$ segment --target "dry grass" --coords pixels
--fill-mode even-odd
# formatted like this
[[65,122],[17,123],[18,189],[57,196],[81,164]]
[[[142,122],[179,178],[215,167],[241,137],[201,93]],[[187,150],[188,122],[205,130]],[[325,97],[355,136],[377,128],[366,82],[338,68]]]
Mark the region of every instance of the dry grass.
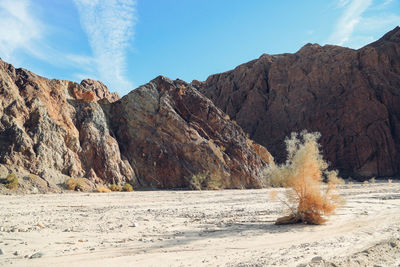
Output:
[[97,192],[102,193],[109,193],[112,191],[110,189],[104,186],[101,186],[97,188]]
[[[304,223],[313,224],[321,224],[327,221],[325,217],[330,215],[341,204],[341,197],[333,192],[338,182],[342,183],[342,180],[337,178],[337,171],[327,171],[328,164],[323,159],[319,149],[318,140],[320,136],[318,133],[311,133],[303,132],[299,135],[294,133],[286,141],[288,156],[286,163],[281,165],[271,164],[267,174],[271,185],[282,185],[291,189],[287,191],[286,199],[280,199],[289,210],[289,215],[277,219],[276,224]],[[322,185],[323,177],[326,177],[328,184],[324,186]]]
[[86,191],[90,188],[89,187],[87,183],[87,179],[85,178],[70,178],[66,180],[65,185],[66,189],[76,191]]
[[392,179],[388,179],[388,183],[391,184],[392,184]]
[[369,183],[374,184],[376,183],[376,181],[375,177],[372,177],[369,181]]
[[5,181],[5,185],[8,189],[13,190],[17,188],[18,188],[19,182],[17,177],[16,174],[12,173],[8,175]]
[[365,185],[369,185],[369,180],[368,182],[367,180],[362,183]]

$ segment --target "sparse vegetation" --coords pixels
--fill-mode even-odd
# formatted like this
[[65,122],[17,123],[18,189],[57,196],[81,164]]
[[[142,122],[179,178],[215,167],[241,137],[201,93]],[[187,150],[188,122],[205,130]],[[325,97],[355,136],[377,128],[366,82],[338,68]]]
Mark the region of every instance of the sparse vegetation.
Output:
[[88,187],[86,180],[88,179],[84,178],[70,178],[66,180],[65,184],[65,188],[69,190],[76,191],[85,191],[89,188]]
[[115,184],[111,184],[109,187],[110,190],[114,192],[120,192],[122,190],[122,186],[120,185]]
[[374,184],[376,183],[376,181],[375,177],[372,177],[369,181],[369,183]]
[[108,188],[104,186],[101,186],[97,188],[97,192],[102,193],[108,193],[112,191]]
[[195,174],[191,176],[188,180],[189,184],[189,189],[196,190],[200,190],[204,189],[209,190],[217,190],[221,188],[222,184],[221,180],[217,177],[214,175],[210,175],[208,171],[203,173]]
[[392,179],[388,179],[388,183],[391,184],[392,184]]
[[17,188],[18,188],[19,182],[17,177],[16,174],[12,173],[8,175],[5,181],[5,185],[8,189],[13,190]]
[[[338,181],[337,172],[327,170],[328,164],[323,160],[317,140],[321,136],[317,133],[302,132],[301,134],[293,133],[286,141],[288,156],[286,163],[281,165],[271,164],[266,173],[266,180],[271,185],[278,186],[283,186],[291,188],[286,193],[286,199],[280,199],[289,210],[289,215],[277,219],[276,224],[306,223],[311,224],[321,224],[326,221],[325,217],[333,213],[341,202],[341,197],[333,192]],[[322,187],[323,176],[327,178],[328,184]]]
[[134,190],[133,189],[132,185],[128,184],[127,182],[122,188],[122,190],[126,192],[130,192]]
[[368,185],[369,183],[370,182],[366,180],[362,183],[365,185]]

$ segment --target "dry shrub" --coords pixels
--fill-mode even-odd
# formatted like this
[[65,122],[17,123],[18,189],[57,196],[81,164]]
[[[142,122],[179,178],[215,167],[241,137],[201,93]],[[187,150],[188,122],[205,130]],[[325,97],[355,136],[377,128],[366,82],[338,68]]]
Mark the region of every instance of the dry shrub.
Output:
[[120,185],[115,184],[111,184],[109,187],[110,190],[114,192],[119,192],[123,189],[122,188]]
[[366,180],[362,183],[365,185],[368,185],[369,183],[370,182]]
[[5,181],[5,185],[8,189],[13,190],[17,188],[19,184],[18,178],[17,178],[16,174],[12,173],[8,175]]
[[388,183],[391,184],[392,184],[392,179],[388,179]]
[[[326,221],[325,217],[333,213],[341,202],[341,197],[333,192],[337,183],[343,181],[338,179],[336,171],[327,171],[328,164],[323,159],[319,149],[318,140],[321,134],[317,133],[309,133],[304,131],[300,134],[294,133],[286,141],[288,156],[286,163],[281,165],[271,164],[268,174],[270,183],[274,185],[282,185],[291,189],[286,192],[286,199],[279,199],[289,208],[289,215],[277,219],[276,224],[306,223],[311,224],[321,224]],[[323,186],[323,177],[326,177],[328,184]]]
[[108,188],[104,186],[101,186],[97,188],[97,192],[102,193],[108,193],[112,191]]
[[369,181],[369,183],[374,184],[376,183],[376,181],[375,177],[372,177]]
[[66,189],[76,191],[87,191],[89,188],[89,186],[86,178],[70,178],[66,180],[65,185]]
[[202,172],[204,173],[193,174],[191,177],[187,178],[187,179],[189,183],[189,189],[196,190],[200,190],[204,189],[209,190],[217,190],[221,188],[222,184],[222,182],[220,178],[214,175],[208,173],[210,172]]
[[133,189],[132,185],[131,185],[127,183],[122,187],[122,189],[123,191],[128,192],[132,192],[133,190]]

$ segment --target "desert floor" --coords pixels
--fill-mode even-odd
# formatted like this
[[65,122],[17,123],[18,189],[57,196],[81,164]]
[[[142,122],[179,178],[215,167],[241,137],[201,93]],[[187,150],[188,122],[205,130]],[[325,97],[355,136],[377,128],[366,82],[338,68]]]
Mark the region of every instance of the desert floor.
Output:
[[[379,183],[367,185],[342,186],[339,191],[346,202],[325,224],[320,226],[304,225],[277,226],[272,223],[286,208],[278,201],[271,201],[269,193],[272,189],[254,190],[193,191],[139,191],[127,193],[74,193],[39,195],[0,195],[0,255],[0,266],[235,266],[301,266],[312,262],[313,266],[333,266],[326,263],[331,262],[339,266],[398,266],[400,262],[400,183]],[[282,197],[284,189],[278,189],[278,195]]]

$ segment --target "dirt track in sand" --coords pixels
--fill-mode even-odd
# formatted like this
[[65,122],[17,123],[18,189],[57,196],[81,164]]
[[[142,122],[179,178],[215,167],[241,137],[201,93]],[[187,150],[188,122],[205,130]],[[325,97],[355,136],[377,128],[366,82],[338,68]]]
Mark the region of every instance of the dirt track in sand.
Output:
[[[277,201],[271,201],[269,195],[270,189],[255,190],[195,191],[147,191],[103,194],[93,193],[77,193],[42,195],[0,196],[0,248],[4,253],[0,258],[0,266],[108,266],[272,266],[293,266],[308,262],[317,255],[327,260],[341,260],[371,247],[380,242],[400,237],[400,183],[380,183],[372,185],[343,186],[340,191],[346,202],[325,225],[317,226],[302,225],[276,226],[272,222],[283,213],[284,207]],[[380,252],[381,258],[367,259],[366,264],[378,263],[393,266],[400,255],[386,255]],[[31,259],[27,258],[37,252],[44,253],[40,258]],[[285,189],[279,189],[279,195]]]

